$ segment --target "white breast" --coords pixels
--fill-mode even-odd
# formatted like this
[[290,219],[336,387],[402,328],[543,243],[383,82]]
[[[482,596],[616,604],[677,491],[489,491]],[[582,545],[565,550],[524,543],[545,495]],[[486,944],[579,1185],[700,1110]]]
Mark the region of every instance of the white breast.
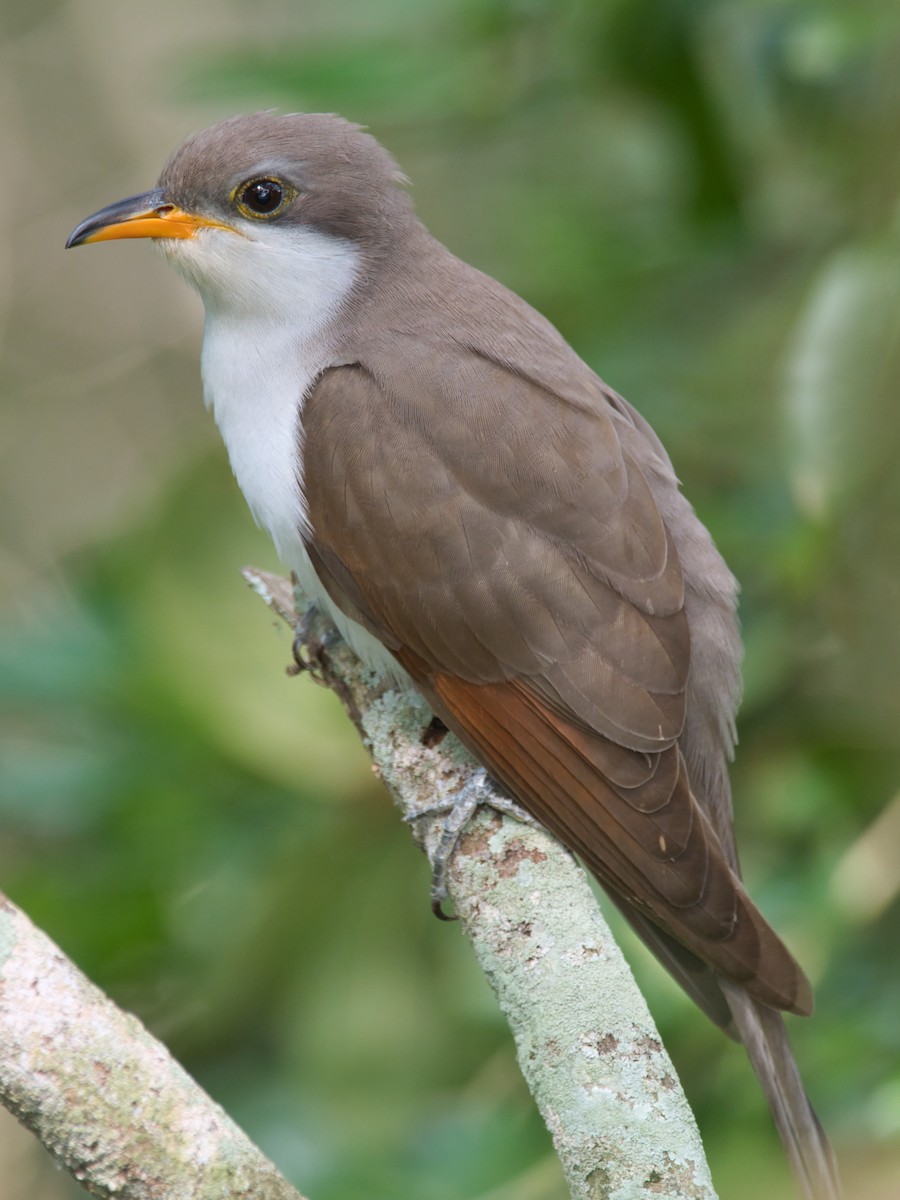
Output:
[[303,554],[302,535],[309,532],[302,483],[301,436],[303,399],[321,371],[330,365],[326,345],[320,340],[311,344],[296,338],[291,330],[262,320],[233,319],[221,314],[208,314],[201,364],[205,395],[225,443],[232,469],[256,521],[268,531],[282,560],[294,570],[299,555]]
[[349,243],[311,231],[264,227],[251,238],[212,228],[194,238],[164,245],[169,259],[201,293],[207,310],[202,362],[205,397],[221,432],[235,477],[257,522],[268,531],[284,564],[295,573],[303,591],[329,615],[357,654],[375,668],[396,677],[401,670],[379,641],[335,607],[317,578],[304,547],[304,536],[310,532],[303,485],[302,413],[305,396],[323,370],[340,362],[331,333],[333,319],[351,290],[359,266],[357,249]]

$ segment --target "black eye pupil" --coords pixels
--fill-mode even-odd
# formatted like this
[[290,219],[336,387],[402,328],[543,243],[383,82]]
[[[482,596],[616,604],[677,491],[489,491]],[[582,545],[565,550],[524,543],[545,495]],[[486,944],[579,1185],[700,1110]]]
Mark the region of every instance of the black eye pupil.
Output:
[[280,184],[272,180],[258,180],[251,183],[245,188],[242,198],[244,202],[252,211],[262,214],[268,214],[277,210],[284,200],[284,191]]

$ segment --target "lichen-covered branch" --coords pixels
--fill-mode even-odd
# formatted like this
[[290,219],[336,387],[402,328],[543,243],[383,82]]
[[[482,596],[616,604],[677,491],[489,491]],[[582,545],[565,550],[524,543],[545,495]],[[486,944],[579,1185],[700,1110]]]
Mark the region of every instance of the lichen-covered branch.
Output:
[[[466,933],[511,1025],[523,1072],[553,1137],[575,1200],[715,1200],[695,1123],[649,1014],[581,872],[566,851],[547,834],[485,810],[471,822],[453,857],[449,878],[451,896]],[[134,1018],[115,1007],[11,902],[0,896],[0,1101],[32,1129],[60,1163],[94,1195],[125,1200],[302,1200],[276,1169]],[[478,767],[453,737],[422,739],[432,715],[416,695],[389,687],[361,665],[341,641],[323,650],[320,639],[311,639],[315,677],[337,692],[369,748],[375,764],[425,849],[432,850],[441,832],[441,820],[417,814],[458,793]],[[247,571],[248,581],[286,621],[297,621],[291,584],[260,572]]]
[[94,1195],[125,1200],[303,1200],[273,1165],[131,1014],[124,1013],[82,975],[70,960],[6,898],[0,895],[0,1101],[37,1135],[58,1162]]
[[[509,1021],[516,1044],[520,1066],[551,1133],[574,1199],[582,1200],[711,1200],[715,1197],[694,1119],[643,999],[609,931],[585,877],[570,855],[548,834],[485,810],[471,822],[453,857],[449,877],[451,897],[465,931]],[[441,831],[441,819],[415,815],[458,792],[472,776],[478,765],[450,735],[435,746],[423,734],[432,719],[426,704],[412,693],[391,688],[362,666],[343,642],[333,642],[326,648],[313,636],[304,650],[316,678],[337,693],[368,747],[374,763],[425,850],[432,850]],[[293,625],[298,618],[289,581],[249,569],[244,577],[275,611]]]

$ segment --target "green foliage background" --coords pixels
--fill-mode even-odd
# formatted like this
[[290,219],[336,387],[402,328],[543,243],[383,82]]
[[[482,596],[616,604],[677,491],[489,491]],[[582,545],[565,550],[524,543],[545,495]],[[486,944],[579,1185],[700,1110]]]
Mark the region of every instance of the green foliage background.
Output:
[[[74,266],[56,251],[68,228],[94,207],[153,184],[141,171],[187,131],[218,115],[261,107],[339,111],[370,126],[411,175],[420,215],[458,253],[521,292],[657,427],[692,500],[742,581],[747,663],[735,786],[744,863],[753,891],[817,982],[818,1015],[794,1026],[805,1077],[842,1156],[850,1197],[891,1197],[900,1187],[900,754],[900,586],[900,344],[900,8],[891,0],[584,0],[401,0],[241,6],[206,0],[181,44],[178,7],[164,0],[159,26],[100,3],[88,28],[78,4],[3,5],[7,75],[21,90],[7,122],[22,163],[41,137],[56,139],[44,190],[14,193],[37,208],[23,234],[53,249],[23,263],[11,246],[3,315],[4,506],[0,522],[0,884],[105,989],[140,1016],[313,1199],[560,1200],[564,1185],[516,1068],[508,1034],[457,930],[431,920],[425,869],[330,696],[282,673],[290,649],[236,575],[244,560],[274,566],[273,554],[244,511],[220,447],[199,415],[196,314],[173,277],[142,274],[147,248],[90,251]],[[780,1151],[743,1056],[703,1020],[622,933],[694,1105],[722,1196],[740,1200],[791,1195]],[[1,1198],[73,1195],[64,1181],[31,1162],[28,1188],[0,1169]],[[59,55],[60,75],[42,100],[32,68]],[[114,62],[142,64],[141,74],[101,87]],[[51,322],[54,289],[78,286]],[[132,104],[117,121],[109,96]]]

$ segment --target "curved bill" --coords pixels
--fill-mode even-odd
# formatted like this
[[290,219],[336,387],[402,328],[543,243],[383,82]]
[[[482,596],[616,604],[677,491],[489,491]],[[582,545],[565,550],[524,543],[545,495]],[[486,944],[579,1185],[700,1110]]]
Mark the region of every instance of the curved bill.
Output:
[[222,223],[201,215],[186,212],[169,201],[163,188],[153,190],[118,201],[100,210],[79,224],[67,239],[66,248],[102,241],[129,238],[191,238],[203,227],[227,228]]

